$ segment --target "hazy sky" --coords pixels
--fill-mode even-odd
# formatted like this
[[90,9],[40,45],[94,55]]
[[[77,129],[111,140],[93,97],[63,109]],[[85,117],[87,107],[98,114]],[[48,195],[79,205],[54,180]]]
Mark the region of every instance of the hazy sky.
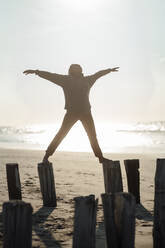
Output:
[[62,89],[52,83],[33,75],[26,76],[21,73],[26,69],[40,69],[63,74],[67,74],[69,64],[78,63],[82,65],[85,74],[91,74],[99,70],[111,67],[120,66],[120,71],[106,76],[98,80],[91,91],[90,97],[94,118],[97,122],[111,121],[116,122],[165,120],[165,31],[164,27],[165,19],[165,0],[55,0],[18,0],[14,1],[0,0],[1,5],[0,12],[0,27],[1,33],[0,52],[1,56],[0,65],[1,82],[0,99],[0,125],[15,125],[60,122],[64,114],[64,99]]

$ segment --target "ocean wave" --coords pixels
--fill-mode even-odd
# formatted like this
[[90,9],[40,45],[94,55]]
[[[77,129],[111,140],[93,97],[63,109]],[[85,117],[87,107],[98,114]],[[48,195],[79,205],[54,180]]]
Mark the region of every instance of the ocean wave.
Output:
[[[101,126],[102,127],[114,130],[118,132],[165,132],[165,122],[163,121],[156,122],[158,121],[154,122],[144,122],[120,124],[108,124],[107,126],[107,122],[105,125]],[[11,135],[19,134],[28,135],[42,134],[46,133],[48,129],[53,129],[54,126],[56,129],[56,125],[32,125],[30,126],[21,127],[5,126],[0,126],[0,134],[6,134],[4,135],[13,134]],[[99,128],[99,124],[96,123],[96,128],[100,129]]]
[[37,134],[44,133],[45,131],[44,129],[40,129],[36,130],[38,129],[34,127],[24,127],[24,128],[8,126],[1,126],[0,129],[0,134]]
[[[96,127],[98,139],[101,146],[104,152],[109,152],[122,150],[127,149],[129,150],[134,148],[138,151],[140,149],[155,149],[155,151],[161,150],[165,151],[165,122],[159,122],[138,123],[128,124],[124,124],[96,123]],[[1,126],[0,129],[0,146],[9,148],[14,147],[24,147],[24,148],[28,147],[32,148],[35,146],[36,149],[46,149],[52,139],[59,129],[59,124],[53,124],[48,125],[35,125],[21,127]],[[60,144],[59,150],[74,151],[91,151],[88,139],[80,122],[69,132],[66,139]]]
[[151,122],[143,123],[127,124],[123,125],[117,129],[117,131],[122,132],[165,132],[165,122],[163,121],[159,121],[161,122]]

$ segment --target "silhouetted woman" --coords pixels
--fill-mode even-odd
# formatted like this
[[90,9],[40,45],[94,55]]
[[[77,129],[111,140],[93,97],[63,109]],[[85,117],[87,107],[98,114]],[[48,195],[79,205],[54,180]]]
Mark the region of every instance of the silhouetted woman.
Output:
[[87,133],[92,148],[95,156],[99,158],[99,162],[102,163],[105,159],[99,146],[97,138],[96,133],[95,127],[91,112],[91,106],[89,100],[89,93],[91,88],[96,81],[96,80],[105,75],[111,72],[117,72],[120,67],[116,67],[111,69],[102,70],[92,75],[86,76],[83,75],[81,66],[77,64],[72,64],[69,69],[68,75],[63,75],[37,70],[27,70],[23,72],[26,74],[35,74],[56,84],[62,87],[64,92],[65,98],[65,105],[66,113],[64,117],[62,125],[60,129],[50,144],[47,149],[44,157],[42,162],[48,162],[48,158],[54,153],[60,143],[69,131],[74,124],[79,120],[81,121]]

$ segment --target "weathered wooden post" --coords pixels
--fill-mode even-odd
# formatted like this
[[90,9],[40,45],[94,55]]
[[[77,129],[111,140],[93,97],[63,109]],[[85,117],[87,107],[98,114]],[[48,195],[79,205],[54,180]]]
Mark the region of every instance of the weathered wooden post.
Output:
[[105,192],[107,193],[111,193],[122,192],[123,190],[122,178],[121,173],[120,162],[118,161],[114,161],[106,159],[102,164],[103,164],[103,172],[104,178]]
[[3,247],[6,248],[31,248],[32,246],[32,208],[30,204],[19,200],[12,201],[6,202],[3,205],[3,216],[4,236],[4,243]]
[[75,200],[75,208],[74,225],[73,244],[73,248],[95,248],[96,236],[96,215],[97,209],[98,199],[95,200],[95,196],[93,195],[88,195],[90,196],[82,197],[78,197],[74,198]]
[[9,200],[20,200],[22,199],[21,188],[20,178],[19,173],[18,164],[16,163],[7,163],[6,166],[7,180],[8,188]]
[[154,209],[154,221],[153,234],[154,248],[164,248],[165,246],[165,159],[157,159],[156,173],[155,176],[155,190]]
[[57,206],[56,199],[56,194],[55,187],[54,176],[52,163],[39,163],[38,166],[38,171],[40,183],[40,185],[43,201],[43,205],[47,207],[55,207]]
[[128,191],[134,195],[136,199],[136,203],[139,204],[140,202],[140,182],[139,165],[139,160],[137,159],[132,159],[128,160],[124,160],[125,168],[127,177]]
[[135,205],[136,205],[134,196],[128,193],[117,193],[113,194],[102,194],[102,199],[104,212],[104,216],[105,228],[107,244],[107,248],[134,248],[135,238]]

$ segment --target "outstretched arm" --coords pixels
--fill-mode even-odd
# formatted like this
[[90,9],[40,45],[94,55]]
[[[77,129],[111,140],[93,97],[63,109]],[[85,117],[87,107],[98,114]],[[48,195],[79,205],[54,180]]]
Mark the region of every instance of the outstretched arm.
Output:
[[95,79],[97,79],[111,72],[118,72],[119,67],[114,67],[116,68],[111,68],[104,70],[99,71],[93,75],[97,78]]
[[58,85],[62,86],[64,83],[67,76],[54,73],[46,72],[48,71],[32,70],[25,70],[23,73],[26,75],[30,74],[34,74],[40,76],[40,77],[50,81]]
[[92,86],[98,78],[99,78],[111,72],[118,72],[119,67],[113,67],[115,68],[111,68],[104,70],[98,71],[98,72],[90,76],[89,77],[90,85]]

